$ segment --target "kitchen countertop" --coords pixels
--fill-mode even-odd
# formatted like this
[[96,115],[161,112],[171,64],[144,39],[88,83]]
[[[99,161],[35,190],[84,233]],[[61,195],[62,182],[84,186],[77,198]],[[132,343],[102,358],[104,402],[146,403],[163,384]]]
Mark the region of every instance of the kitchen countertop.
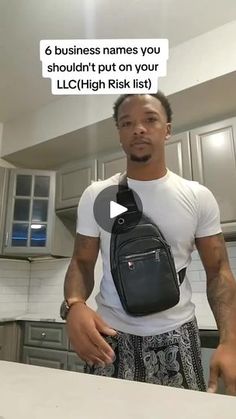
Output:
[[55,314],[47,313],[46,314],[36,313],[20,312],[22,313],[0,313],[0,323],[7,322],[22,320],[23,321],[34,321],[53,322],[57,322],[64,323],[64,322],[59,316],[55,316]]
[[50,419],[54,418],[61,419],[104,419],[109,418],[116,419],[120,418],[129,419],[174,419],[190,419],[220,419],[224,418],[235,419],[236,405],[236,398],[233,397],[172,388],[156,385],[109,378],[22,364],[0,361],[0,374],[2,382],[0,400],[0,419]]

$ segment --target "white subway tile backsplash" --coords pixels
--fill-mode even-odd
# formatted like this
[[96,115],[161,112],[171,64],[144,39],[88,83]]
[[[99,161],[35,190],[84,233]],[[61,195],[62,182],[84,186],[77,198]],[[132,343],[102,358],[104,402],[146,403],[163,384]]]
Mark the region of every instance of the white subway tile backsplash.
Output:
[[46,316],[54,318],[54,317],[59,318],[59,314],[61,301],[60,302],[54,303],[50,303],[38,302],[33,302],[28,304],[28,312],[31,313],[35,314],[39,314],[43,317]]
[[236,242],[230,242],[232,243],[228,243],[227,246],[227,251],[229,258],[235,257],[236,259]]
[[1,293],[0,295],[28,295],[28,289],[30,289],[26,286],[12,286],[6,287],[8,286],[2,286],[1,289]]
[[196,259],[192,261],[188,269],[191,271],[197,271],[202,270],[204,269],[202,263],[200,259]]
[[200,280],[202,281],[206,281],[206,274],[204,269],[203,271],[199,271]]
[[24,312],[27,310],[29,290],[30,266],[29,261],[6,259],[0,259],[0,313],[9,313]]
[[198,271],[192,271],[188,269],[187,273],[188,279],[192,282],[199,282],[200,280],[200,272]]
[[[0,259],[0,313],[8,313],[25,312],[39,314],[43,317],[46,315],[58,318],[60,305],[63,297],[64,278],[70,261],[67,257],[66,259],[36,260],[32,262],[15,260]],[[195,250],[192,255],[192,260],[187,273],[190,281],[197,310],[197,311],[207,318],[211,314],[206,297],[206,275],[201,261],[197,251]],[[97,294],[99,287],[99,280],[102,274],[102,265],[100,257],[95,270],[95,289],[92,296],[89,300],[90,306],[96,310],[96,304],[93,296]],[[236,243],[227,244],[230,263],[234,275],[236,280]]]
[[55,314],[58,318],[60,305],[63,298],[64,279],[70,260],[71,259],[53,259],[55,260],[41,261],[33,261],[31,264],[31,271],[29,293],[28,311],[31,313],[41,313],[43,314],[48,313]]
[[230,265],[232,269],[236,268],[236,257],[231,257],[230,260]]

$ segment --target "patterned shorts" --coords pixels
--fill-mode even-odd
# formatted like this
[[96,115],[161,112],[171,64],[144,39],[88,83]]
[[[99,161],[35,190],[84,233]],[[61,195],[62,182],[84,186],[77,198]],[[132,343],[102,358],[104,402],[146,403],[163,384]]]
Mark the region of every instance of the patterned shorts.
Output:
[[110,344],[115,353],[115,358],[114,363],[104,367],[96,365],[90,366],[86,363],[84,371],[86,373],[129,380],[138,381],[181,388],[203,391],[206,391],[201,360],[200,339],[196,319],[183,325],[175,330],[155,336],[138,336],[121,332],[118,332],[115,337],[106,337],[106,341]]

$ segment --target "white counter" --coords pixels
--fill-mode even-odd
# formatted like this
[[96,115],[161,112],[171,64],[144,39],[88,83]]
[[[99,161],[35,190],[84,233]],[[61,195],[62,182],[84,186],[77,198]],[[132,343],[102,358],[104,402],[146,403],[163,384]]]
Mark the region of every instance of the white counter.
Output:
[[171,388],[156,385],[120,380],[46,368],[0,361],[1,390],[0,395],[0,419],[109,419],[174,419],[223,419],[235,419],[236,405],[236,398],[232,397]]

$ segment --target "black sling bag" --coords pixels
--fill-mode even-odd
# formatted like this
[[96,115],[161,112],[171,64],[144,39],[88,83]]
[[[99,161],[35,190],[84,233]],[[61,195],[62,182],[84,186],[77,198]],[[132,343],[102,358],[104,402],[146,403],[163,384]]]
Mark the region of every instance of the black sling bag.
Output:
[[110,251],[111,273],[122,305],[124,309],[129,315],[136,316],[143,316],[169,309],[179,303],[180,293],[179,287],[183,281],[185,276],[186,268],[184,268],[177,274],[171,249],[158,227],[145,215],[139,211],[132,190],[128,188],[126,173],[120,175],[117,197],[117,202],[126,207],[128,211],[116,217],[112,229],[110,247]]

